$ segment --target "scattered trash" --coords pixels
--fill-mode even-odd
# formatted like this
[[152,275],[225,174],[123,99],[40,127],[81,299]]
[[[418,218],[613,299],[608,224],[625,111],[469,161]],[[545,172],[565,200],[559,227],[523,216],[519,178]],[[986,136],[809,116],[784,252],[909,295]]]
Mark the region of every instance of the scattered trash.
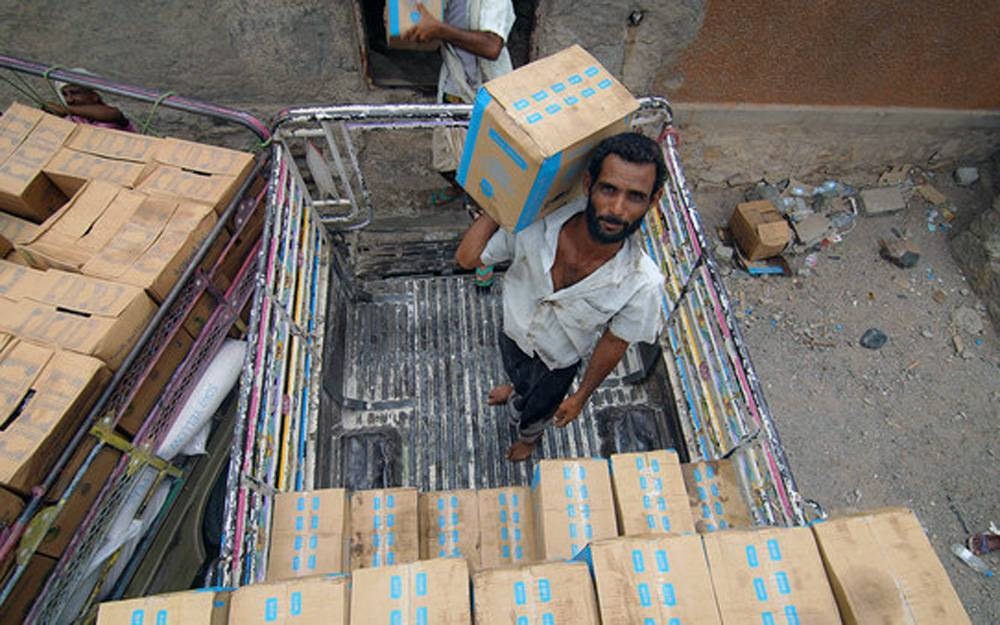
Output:
[[862,190],[860,193],[861,200],[866,214],[870,215],[883,214],[895,212],[906,208],[906,203],[899,188],[894,186],[892,187],[880,187]]
[[831,229],[831,220],[820,214],[812,214],[804,219],[793,224],[793,229],[800,244],[807,247],[811,247],[824,239]]
[[967,306],[962,306],[952,311],[952,322],[956,328],[970,335],[980,335],[984,330],[984,323],[980,314],[974,309]]
[[954,555],[964,562],[971,568],[977,572],[987,577],[993,577],[993,572],[985,562],[964,546],[958,543],[951,545],[951,550]]
[[864,332],[859,342],[862,347],[873,350],[877,350],[884,346],[888,339],[887,334],[876,328],[870,328]]
[[715,248],[715,258],[721,262],[729,263],[733,260],[734,254],[733,247],[719,243]]
[[975,167],[965,166],[967,167],[959,167],[953,172],[953,177],[956,183],[961,186],[970,186],[980,179],[979,170]]
[[929,339],[933,339],[935,335],[934,334],[931,330],[924,328],[925,329],[921,329],[921,335],[925,338]]
[[939,191],[934,187],[928,183],[917,185],[915,189],[917,193],[921,195],[925,200],[934,205],[942,205],[947,202],[947,198]]
[[912,243],[905,239],[879,239],[880,251],[880,255],[885,259],[902,268],[911,268],[915,266],[919,260],[920,256],[919,251]]
[[818,263],[818,254],[812,253],[805,257],[804,262],[803,260],[805,266],[811,269],[816,267]]
[[926,272],[926,279],[929,281],[933,281],[937,280],[936,274],[934,272],[932,267],[927,267]]
[[913,166],[909,164],[904,164],[902,165],[894,166],[882,174],[878,180],[878,184],[883,186],[900,185],[908,179],[910,170]]
[[935,290],[931,296],[934,301],[938,303],[942,303],[948,298],[945,292],[941,290]]
[[956,355],[963,355],[964,351],[964,343],[959,335],[955,334],[952,336],[952,340]]

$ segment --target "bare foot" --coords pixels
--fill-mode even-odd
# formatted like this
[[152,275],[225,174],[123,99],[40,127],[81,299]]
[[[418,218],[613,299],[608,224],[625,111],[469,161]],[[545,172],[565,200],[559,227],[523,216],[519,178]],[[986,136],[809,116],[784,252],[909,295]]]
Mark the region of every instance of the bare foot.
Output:
[[506,404],[514,390],[512,385],[508,384],[496,387],[489,391],[488,396],[488,405],[501,405]]
[[521,441],[516,441],[511,446],[508,451],[506,456],[509,461],[516,462],[525,461],[532,455],[534,448],[534,444]]

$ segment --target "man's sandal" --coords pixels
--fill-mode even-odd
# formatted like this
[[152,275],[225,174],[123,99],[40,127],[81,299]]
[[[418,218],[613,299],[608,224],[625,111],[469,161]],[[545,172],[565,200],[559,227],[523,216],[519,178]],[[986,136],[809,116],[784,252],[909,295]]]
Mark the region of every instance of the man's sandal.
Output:
[[439,207],[447,205],[457,200],[464,195],[462,192],[457,190],[451,186],[432,191],[429,201],[430,207]]
[[997,547],[991,547],[990,542],[990,538],[994,538],[994,542],[1000,542],[1000,538],[995,535],[987,533],[978,533],[969,536],[966,543],[969,550],[976,555],[982,555],[988,553],[997,549]]
[[494,279],[494,270],[493,265],[481,265],[476,269],[474,283],[477,288],[483,289],[487,289],[492,286]]

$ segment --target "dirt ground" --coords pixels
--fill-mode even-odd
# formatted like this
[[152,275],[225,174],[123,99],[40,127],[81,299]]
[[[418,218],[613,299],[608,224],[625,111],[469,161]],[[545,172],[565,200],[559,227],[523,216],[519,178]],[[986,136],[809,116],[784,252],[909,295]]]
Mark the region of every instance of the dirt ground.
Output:
[[[968,532],[986,531],[991,521],[1000,523],[1000,437],[1000,343],[976,294],[970,291],[948,248],[949,232],[928,231],[924,199],[914,196],[906,210],[891,215],[860,217],[843,241],[819,253],[815,267],[796,277],[753,277],[737,269],[726,279],[758,372],[801,493],[820,502],[829,511],[900,505],[914,509],[976,625],[1000,624],[1000,582],[975,573],[950,553],[949,545],[964,542]],[[956,186],[946,170],[936,174],[932,183],[948,197],[961,223],[986,208],[994,197],[988,178],[967,189]],[[726,222],[745,189],[715,187],[695,189],[694,198],[710,234]],[[909,235],[920,249],[921,258],[914,268],[900,269],[878,257],[878,238],[889,236],[891,227]],[[956,327],[952,314],[961,307],[972,309],[983,324],[981,334]],[[858,338],[871,326],[887,334],[888,342],[878,351],[860,347]],[[841,180],[859,188],[874,186],[879,171]],[[1000,552],[984,558],[1000,575]]]

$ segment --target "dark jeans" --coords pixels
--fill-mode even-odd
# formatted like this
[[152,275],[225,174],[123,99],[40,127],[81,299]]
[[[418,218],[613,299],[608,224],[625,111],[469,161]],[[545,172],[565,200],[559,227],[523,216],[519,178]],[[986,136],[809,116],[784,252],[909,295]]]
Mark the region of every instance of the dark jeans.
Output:
[[551,370],[536,356],[530,356],[522,351],[514,341],[501,332],[499,339],[499,346],[505,370],[514,388],[514,394],[509,398],[508,407],[512,423],[516,424],[522,441],[528,443],[534,443],[540,438],[547,424],[565,397],[576,375],[579,362],[564,368]]

